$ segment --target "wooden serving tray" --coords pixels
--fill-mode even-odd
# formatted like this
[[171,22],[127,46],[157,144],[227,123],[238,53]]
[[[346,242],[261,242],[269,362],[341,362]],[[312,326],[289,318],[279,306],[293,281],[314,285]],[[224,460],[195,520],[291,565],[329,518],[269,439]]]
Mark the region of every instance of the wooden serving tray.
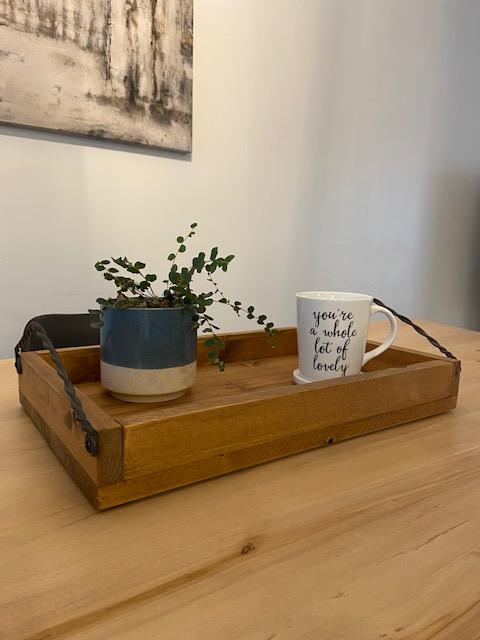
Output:
[[226,368],[223,373],[207,362],[203,345],[199,344],[198,377],[195,386],[183,398],[164,404],[132,404],[113,399],[99,383],[99,346],[58,350],[76,389],[88,419],[98,432],[100,448],[96,457],[89,455],[84,446],[84,434],[74,421],[68,398],[47,352],[27,352],[21,354],[23,373],[19,376],[20,402],[77,484],[96,508],[103,509],[301,451],[329,444],[453,409],[456,405],[460,370],[460,361],[395,347],[368,363],[363,374],[300,386],[292,383],[292,372],[297,366],[296,329],[280,330],[275,350],[271,348],[263,331],[224,335]]

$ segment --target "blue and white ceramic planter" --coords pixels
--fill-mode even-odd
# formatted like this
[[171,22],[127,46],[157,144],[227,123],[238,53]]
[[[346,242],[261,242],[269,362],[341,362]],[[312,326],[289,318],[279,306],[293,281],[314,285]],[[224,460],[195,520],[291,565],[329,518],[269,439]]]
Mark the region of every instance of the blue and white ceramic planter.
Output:
[[152,309],[132,308],[128,309],[108,308],[103,309],[103,326],[101,330],[101,383],[114,397],[131,402],[158,402],[170,400],[181,396],[194,384],[196,375],[196,330],[192,328],[192,316],[181,307]]

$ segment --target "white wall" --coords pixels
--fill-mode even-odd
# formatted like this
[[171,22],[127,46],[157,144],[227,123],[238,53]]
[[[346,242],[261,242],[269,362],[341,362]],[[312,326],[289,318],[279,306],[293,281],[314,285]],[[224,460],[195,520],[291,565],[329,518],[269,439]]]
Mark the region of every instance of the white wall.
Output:
[[[478,283],[480,224],[478,214],[480,154],[480,79],[476,69],[480,48],[476,31],[480,16],[480,3],[472,0],[197,0],[195,10],[194,98],[194,138],[191,158],[8,128],[0,128],[1,215],[0,220],[0,357],[9,355],[25,321],[36,313],[82,311],[108,290],[91,266],[96,259],[120,253],[144,260],[160,270],[177,234],[196,221],[200,224],[193,248],[217,244],[238,256],[224,282],[227,292],[266,311],[280,326],[295,322],[295,291],[304,288],[332,288],[369,291],[405,312],[467,326],[480,326]],[[226,330],[248,328],[222,308],[218,314]]]
[[317,208],[312,212],[310,225],[316,239],[317,263],[310,284],[324,288],[353,288],[372,292],[395,307],[413,315],[480,329],[480,75],[477,68],[480,57],[480,3],[476,0],[354,0],[329,3],[328,21],[322,31],[323,52],[328,58],[329,73],[320,75],[319,133],[316,142],[319,151]]

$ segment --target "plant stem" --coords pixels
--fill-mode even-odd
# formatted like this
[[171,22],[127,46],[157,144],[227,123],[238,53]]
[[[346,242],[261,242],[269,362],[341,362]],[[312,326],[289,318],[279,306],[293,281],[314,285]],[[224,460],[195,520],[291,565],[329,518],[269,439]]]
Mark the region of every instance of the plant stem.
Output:
[[[150,288],[151,297],[156,297],[155,291],[153,289],[151,284],[149,283],[149,290]],[[148,281],[143,273],[139,270],[138,271],[139,275],[145,280],[143,281]],[[146,292],[141,292],[144,293]]]

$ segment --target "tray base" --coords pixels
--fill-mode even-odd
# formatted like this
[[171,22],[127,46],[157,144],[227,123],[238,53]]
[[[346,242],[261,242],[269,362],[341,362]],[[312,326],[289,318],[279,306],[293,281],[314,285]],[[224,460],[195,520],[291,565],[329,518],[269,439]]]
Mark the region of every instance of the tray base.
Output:
[[224,407],[236,402],[241,402],[250,398],[252,393],[273,391],[279,387],[295,388],[292,377],[292,371],[297,365],[297,358],[293,355],[282,356],[227,363],[226,369],[222,373],[213,365],[198,367],[196,381],[193,387],[179,397],[166,403],[127,403],[116,398],[102,386],[99,380],[79,383],[76,386],[109,415],[126,426],[141,419],[185,415],[198,410]]

